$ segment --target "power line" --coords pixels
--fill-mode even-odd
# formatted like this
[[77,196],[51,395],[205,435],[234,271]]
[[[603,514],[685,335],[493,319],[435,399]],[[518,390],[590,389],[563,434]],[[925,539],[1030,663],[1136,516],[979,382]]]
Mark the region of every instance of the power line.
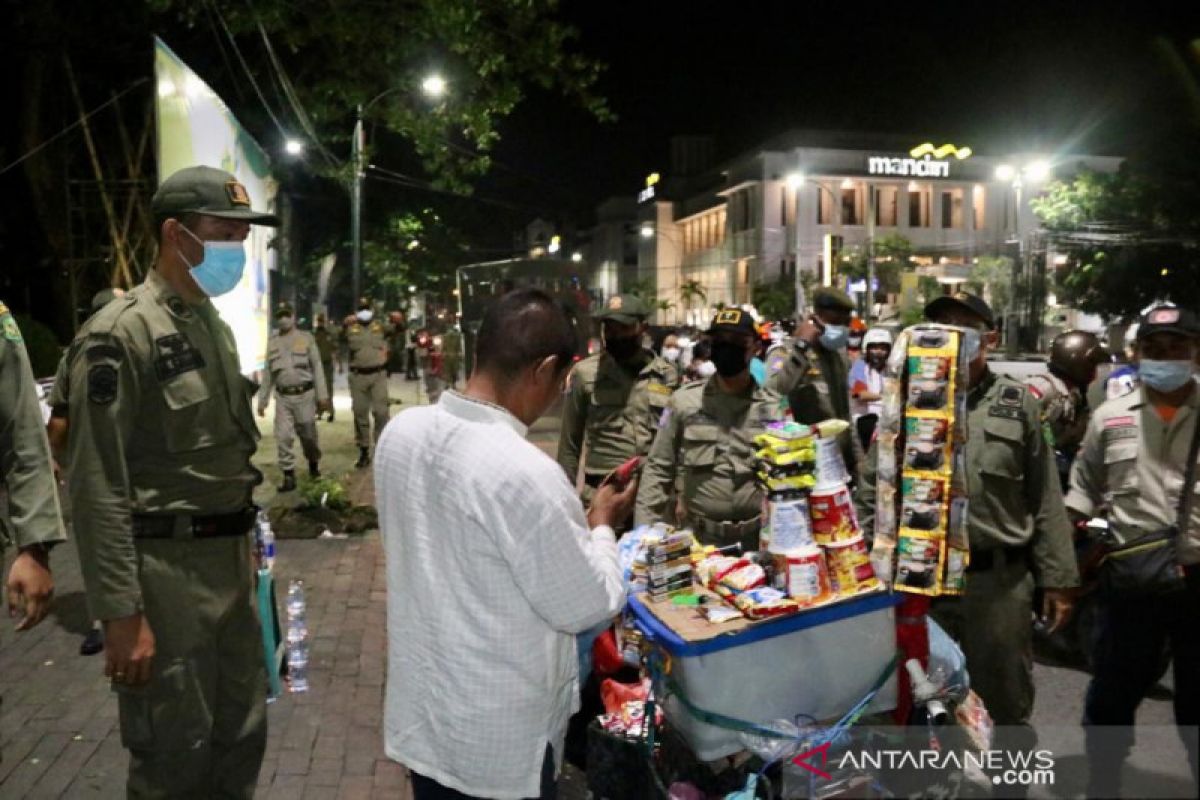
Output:
[[210,0],[206,3],[219,22],[238,60],[250,82],[263,107],[281,135],[286,136],[287,132],[269,105],[264,94],[259,86],[226,22],[214,4]]
[[149,78],[144,77],[135,81],[119,93],[70,124],[51,137],[0,169],[0,176],[30,158],[63,136],[67,134],[110,105],[114,104],[123,96],[144,83],[148,82]]
[[427,181],[379,167],[373,164],[368,164],[367,169],[374,173],[371,177],[382,182],[404,186],[434,193],[448,195],[466,201],[475,201],[525,213],[532,213],[540,215],[552,213],[549,209],[526,206],[498,199],[476,194],[466,195],[437,187]]

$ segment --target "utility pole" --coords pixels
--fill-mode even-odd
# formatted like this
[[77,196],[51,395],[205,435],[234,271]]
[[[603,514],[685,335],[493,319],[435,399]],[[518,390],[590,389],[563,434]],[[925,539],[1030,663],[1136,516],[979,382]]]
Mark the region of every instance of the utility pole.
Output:
[[1022,190],[1023,186],[1021,174],[1019,170],[1012,182],[1015,202],[1014,215],[1014,233],[1017,240],[1017,256],[1012,269],[1012,283],[1009,294],[1008,323],[1006,331],[1007,345],[1006,352],[1009,357],[1017,356],[1020,348],[1021,329],[1018,299],[1018,292],[1023,280],[1025,257],[1025,243],[1021,231],[1020,221]]
[[364,173],[363,156],[364,144],[363,107],[360,103],[357,107],[357,114],[352,143],[352,164],[353,170],[351,200],[352,277],[352,302],[356,308],[360,296],[361,282],[362,241],[361,237],[362,193]]
[[876,275],[873,241],[874,236],[876,209],[876,189],[871,183],[866,183],[866,189],[868,196],[867,240],[866,247],[867,264],[866,307],[865,321],[869,324],[874,318],[874,306]]

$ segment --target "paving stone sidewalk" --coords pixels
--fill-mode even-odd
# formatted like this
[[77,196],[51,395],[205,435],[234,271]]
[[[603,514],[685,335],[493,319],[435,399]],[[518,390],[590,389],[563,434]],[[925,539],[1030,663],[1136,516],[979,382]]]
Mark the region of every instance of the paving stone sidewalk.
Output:
[[[306,583],[308,629],[310,633],[309,692],[284,695],[270,705],[268,747],[259,780],[257,797],[296,800],[312,798],[410,798],[407,771],[382,755],[381,724],[386,651],[386,577],[379,533],[332,540],[280,540],[275,571],[280,601],[289,580],[300,577]],[[123,798],[128,756],[120,744],[116,702],[103,673],[103,656],[81,657],[77,650],[89,624],[75,548],[69,543],[51,552],[57,590],[53,614],[34,630],[21,634],[0,632],[0,798]],[[370,470],[354,471],[353,427],[344,390],[338,397],[337,421],[319,424],[326,474],[345,475],[358,502],[374,502]],[[265,471],[267,482],[255,496],[260,504],[295,501],[277,497],[272,484],[279,480],[269,414],[260,424],[264,434],[255,462]],[[393,414],[424,401],[417,383],[393,379]],[[530,438],[552,453],[558,422],[552,417],[536,426]],[[584,797],[580,774],[566,775],[560,797]]]

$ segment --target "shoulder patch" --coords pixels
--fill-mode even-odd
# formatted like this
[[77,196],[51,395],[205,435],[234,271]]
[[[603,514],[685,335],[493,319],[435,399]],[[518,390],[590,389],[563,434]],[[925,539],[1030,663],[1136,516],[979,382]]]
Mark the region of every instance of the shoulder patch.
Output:
[[99,405],[110,405],[117,397],[118,376],[116,367],[110,363],[104,363],[95,363],[89,366],[87,376],[87,395],[90,402]]
[[994,405],[989,408],[989,416],[998,417],[1020,421],[1024,418],[1021,408],[1010,405]]
[[191,343],[184,334],[177,333],[157,338],[155,344],[158,355],[154,362],[155,373],[161,383],[184,373],[203,368],[205,362],[200,352]]
[[1024,396],[1024,389],[1017,386],[1005,386],[1001,388],[999,395],[999,403],[1003,406],[1019,408],[1022,405]]
[[10,341],[17,343],[23,342],[23,338],[16,320],[6,307],[0,306],[0,328],[2,328],[4,338]]

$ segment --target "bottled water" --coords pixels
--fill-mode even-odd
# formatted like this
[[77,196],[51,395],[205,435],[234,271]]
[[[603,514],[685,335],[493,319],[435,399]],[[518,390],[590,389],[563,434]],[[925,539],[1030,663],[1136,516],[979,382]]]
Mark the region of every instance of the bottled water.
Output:
[[308,650],[306,641],[302,639],[294,642],[289,641],[287,649],[288,680],[289,690],[293,692],[306,692],[308,688],[307,672]]
[[289,619],[295,616],[304,614],[306,609],[305,589],[303,580],[295,579],[290,582],[287,594],[287,612]]
[[265,511],[259,510],[257,524],[257,532],[261,550],[263,567],[269,571],[273,569],[276,551],[275,538],[269,519]]

